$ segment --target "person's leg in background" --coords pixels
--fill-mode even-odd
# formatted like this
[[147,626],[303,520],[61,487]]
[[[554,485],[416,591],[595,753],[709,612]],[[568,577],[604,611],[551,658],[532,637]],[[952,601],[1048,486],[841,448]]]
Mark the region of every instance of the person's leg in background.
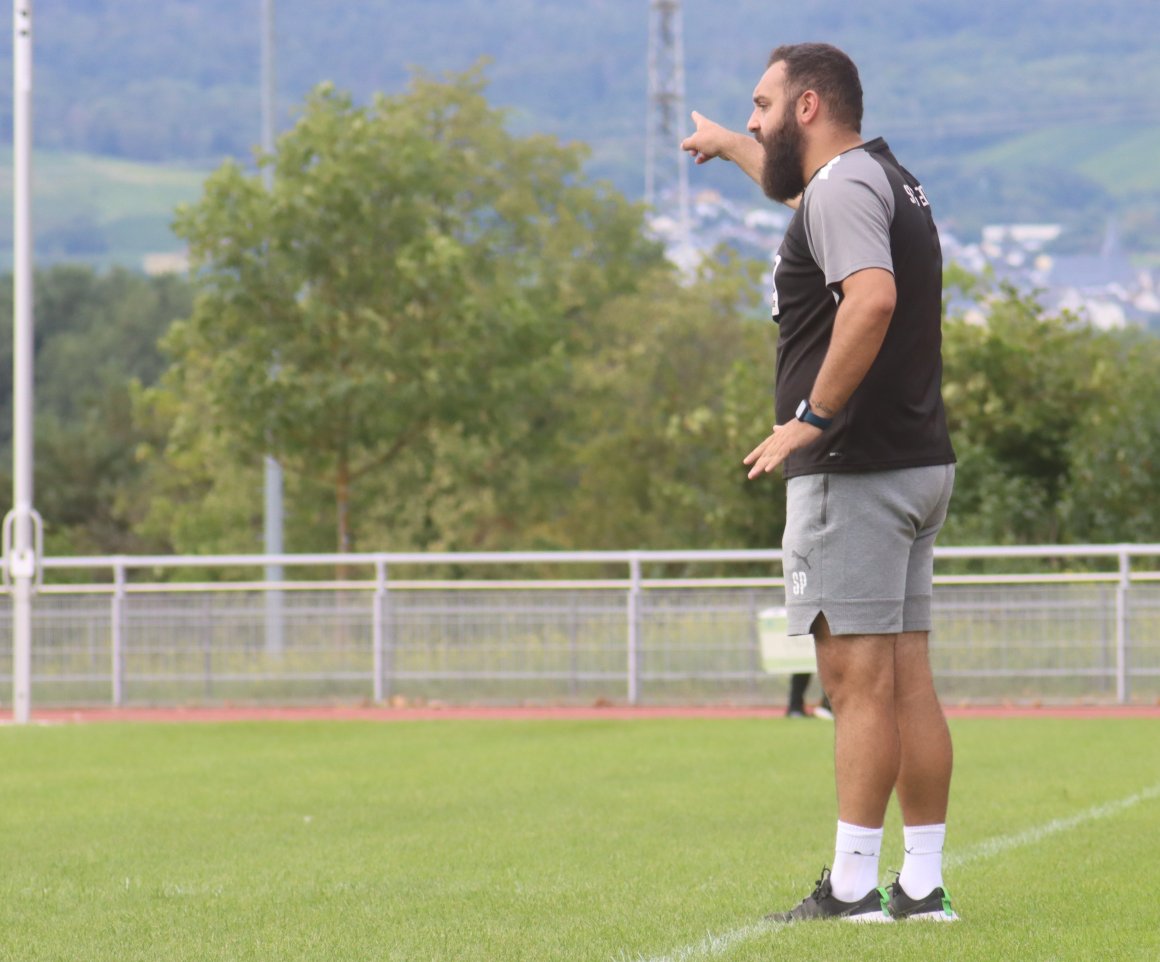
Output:
[[804,697],[811,678],[811,673],[796,673],[790,676],[789,698],[786,713],[786,717],[806,717]]

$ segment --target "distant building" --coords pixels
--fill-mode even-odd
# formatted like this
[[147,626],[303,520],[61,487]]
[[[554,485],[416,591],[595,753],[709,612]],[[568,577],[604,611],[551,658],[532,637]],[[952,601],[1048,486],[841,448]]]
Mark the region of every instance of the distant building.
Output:
[[[1019,289],[1036,292],[1045,308],[1054,312],[1069,311],[1103,329],[1121,328],[1131,324],[1160,328],[1160,298],[1157,294],[1156,280],[1150,272],[1135,266],[1121,244],[1115,220],[1109,220],[1101,250],[1096,254],[1050,254],[1045,249],[1062,235],[1062,226],[1052,224],[1024,224],[988,225],[982,231],[980,243],[963,245],[949,235],[943,238],[944,258],[977,275],[988,269],[997,281],[1011,283]],[[955,305],[960,314],[965,305]]]
[[[1109,220],[1100,252],[1088,255],[1052,254],[1049,249],[1064,233],[1063,225],[1048,223],[993,224],[985,226],[977,243],[965,243],[949,231],[940,231],[945,264],[957,264],[972,275],[989,275],[998,283],[1008,283],[1025,292],[1034,292],[1046,309],[1052,312],[1067,310],[1104,329],[1141,325],[1160,331],[1160,277],[1133,264],[1129,254],[1123,249],[1115,222]],[[790,212],[774,205],[746,209],[713,190],[701,190],[692,197],[690,245],[680,246],[678,225],[670,218],[658,217],[649,221],[653,235],[665,243],[670,258],[689,274],[700,257],[720,244],[726,244],[747,256],[771,261],[791,216]],[[952,312],[977,323],[985,322],[985,306],[954,294],[958,299],[948,306]]]
[[990,244],[1015,243],[1028,250],[1040,249],[1060,236],[1064,230],[1060,224],[1004,224],[1002,225],[987,225],[982,228],[982,243]]
[[142,268],[147,275],[154,276],[169,274],[183,274],[188,273],[190,265],[188,252],[154,253],[148,254],[143,257]]
[[1062,255],[1054,258],[1048,279],[1051,286],[1072,288],[1082,291],[1101,291],[1115,284],[1126,289],[1139,283],[1141,272],[1133,266],[1129,257],[1122,247],[1114,221],[1109,221],[1100,253],[1093,255]]

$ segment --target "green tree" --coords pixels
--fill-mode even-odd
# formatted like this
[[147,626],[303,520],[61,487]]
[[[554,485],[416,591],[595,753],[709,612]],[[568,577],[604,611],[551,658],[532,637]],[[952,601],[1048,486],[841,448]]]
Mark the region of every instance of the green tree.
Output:
[[1006,287],[989,301],[984,325],[951,318],[944,328],[944,395],[950,429],[959,460],[955,504],[943,540],[970,543],[1050,543],[1061,539],[1060,520],[1055,508],[1068,482],[1071,431],[1085,410],[1090,395],[1084,384],[1082,343],[1087,336],[1084,326],[1072,319],[1046,319],[1038,302]]
[[1160,410],[1160,337],[1146,332],[1130,330],[1105,334],[1097,338],[1098,356],[1092,358],[1086,377],[1095,397],[1084,418],[1077,424],[1071,441],[1069,483],[1060,504],[1060,512],[1074,542],[1160,542],[1160,502],[1157,479],[1160,474]]
[[[35,280],[35,502],[45,522],[46,549],[51,553],[115,553],[162,548],[166,543],[143,536],[138,527],[146,506],[141,494],[144,477],[138,451],[156,438],[133,417],[133,397],[137,386],[154,384],[166,364],[157,343],[173,319],[190,311],[192,300],[188,282],[176,276],[150,277],[119,269],[102,274],[85,267],[62,265],[37,273]],[[4,454],[3,485],[10,476],[11,404],[11,308],[0,316],[0,441]],[[0,303],[11,303],[11,277],[0,282]]]
[[1160,398],[1155,372],[1160,361],[1160,340],[1142,331],[1101,331],[1071,314],[1049,316],[1035,297],[1004,286],[984,298],[984,324],[951,317],[944,326],[944,394],[952,437],[959,460],[955,495],[943,543],[1073,543],[1160,538],[1155,492],[1155,467],[1160,457],[1160,430],[1153,415]]
[[[252,464],[266,450],[305,485],[332,491],[337,548],[351,549],[356,525],[350,509],[381,497],[395,479],[432,473],[446,457],[451,471],[484,448],[500,454],[527,444],[555,410],[550,387],[564,382],[579,324],[606,299],[634,287],[639,276],[661,260],[659,247],[643,238],[640,211],[606,187],[587,183],[581,173],[584,151],[543,136],[517,137],[505,130],[503,113],[488,105],[479,69],[441,81],[418,76],[405,95],[377,98],[365,107],[325,84],[311,93],[300,119],[260,164],[273,166],[273,189],[230,161],[209,178],[201,201],[178,212],[176,231],[189,242],[197,294],[193,315],[173,327],[165,346],[174,360],[155,402],[171,415],[171,464],[201,456],[204,478],[214,470],[203,458],[223,456]],[[389,508],[397,522],[375,532],[380,545],[433,539],[402,516],[406,503]]]
[[721,252],[703,265],[697,277],[683,285],[671,274],[656,273],[638,290],[608,303],[594,320],[590,349],[577,371],[567,464],[577,480],[570,498],[559,510],[560,538],[573,547],[649,548],[768,547],[778,545],[784,521],[784,484],[779,476],[748,482],[741,458],[768,432],[773,416],[773,375],[776,329],[759,305],[758,264]]

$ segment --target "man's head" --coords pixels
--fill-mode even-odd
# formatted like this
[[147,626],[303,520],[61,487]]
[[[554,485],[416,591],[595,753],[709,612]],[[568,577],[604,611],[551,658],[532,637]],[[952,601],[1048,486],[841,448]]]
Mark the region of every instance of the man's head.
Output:
[[771,53],[767,68],[753,93],[754,110],[747,126],[765,149],[766,155],[763,173],[763,189],[773,199],[785,201],[800,194],[806,184],[803,163],[808,128],[825,125],[854,134],[860,133],[863,109],[861,85],[856,66],[845,53],[827,44],[806,43],[780,46]]

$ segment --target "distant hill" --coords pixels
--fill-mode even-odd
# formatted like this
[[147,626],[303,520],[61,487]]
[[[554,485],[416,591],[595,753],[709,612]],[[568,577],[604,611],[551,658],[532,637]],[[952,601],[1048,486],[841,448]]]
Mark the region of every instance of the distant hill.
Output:
[[[205,172],[172,164],[162,165],[54,151],[38,151],[34,158],[33,215],[40,261],[81,261],[95,265],[121,264],[140,268],[147,254],[177,250],[179,243],[169,229],[175,206],[198,197]],[[11,270],[12,204],[12,170],[10,154],[0,162],[0,269]]]
[[[904,6],[879,0],[779,4],[761,0],[684,0],[687,104],[732,125],[744,124],[752,88],[770,48],[781,42],[823,38],[845,47],[860,64],[867,95],[866,133],[886,135],[904,161],[929,183],[941,216],[966,233],[989,221],[1013,219],[1060,220],[1071,225],[1070,244],[1097,243],[1109,214],[1121,217],[1124,243],[1160,250],[1160,167],[1154,160],[1160,136],[1160,60],[1154,49],[1160,30],[1160,4],[1135,0],[952,0]],[[648,0],[362,0],[323,5],[314,0],[276,0],[279,114],[283,127],[308,88],[326,78],[364,98],[376,90],[399,91],[414,66],[431,72],[458,71],[487,56],[492,100],[511,107],[511,126],[590,143],[592,173],[608,177],[632,197],[641,194],[646,105]],[[259,135],[259,3],[255,0],[60,0],[37,6],[35,26],[36,144],[55,151],[174,165],[178,194],[188,188],[192,169],[208,170],[224,156],[248,156]],[[37,220],[52,235],[40,241],[61,254],[119,250],[124,231],[143,243],[166,240],[154,207],[169,188],[152,188],[118,214],[61,189],[59,198],[40,174],[53,216]],[[746,191],[728,171],[703,169],[694,182],[734,193]],[[10,131],[9,98],[0,98],[0,137]],[[85,241],[86,224],[102,226],[104,240]],[[10,61],[10,39],[5,39],[1,57]],[[66,208],[76,200],[71,226]]]

